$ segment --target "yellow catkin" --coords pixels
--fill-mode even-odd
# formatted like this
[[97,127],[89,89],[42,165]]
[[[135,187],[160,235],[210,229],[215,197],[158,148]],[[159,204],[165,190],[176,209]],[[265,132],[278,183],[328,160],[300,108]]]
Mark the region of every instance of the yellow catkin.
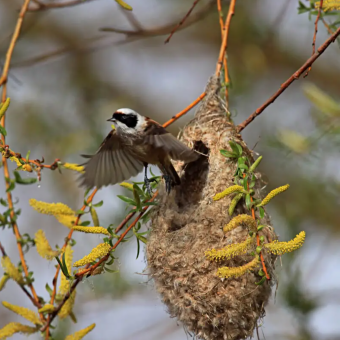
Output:
[[250,215],[242,214],[241,215],[235,216],[223,229],[224,233],[226,233],[234,229],[240,225],[242,224],[246,225],[249,229],[255,232],[257,231],[257,226],[256,222]]
[[67,163],[63,163],[62,166],[67,169],[68,169],[82,173],[84,173],[84,166],[78,165],[79,164]]
[[289,188],[289,184],[282,186],[275,189],[270,192],[262,201],[258,206],[263,206],[269,203],[271,199],[272,199],[279,194],[285,191]]
[[98,245],[98,246],[91,250],[90,254],[87,255],[80,260],[79,260],[74,263],[74,267],[79,267],[85,265],[94,261],[98,258],[100,258],[108,254],[111,248],[111,246],[107,243],[102,243]]
[[40,201],[38,201],[34,199],[30,199],[29,202],[32,208],[39,212],[43,214],[54,215],[75,215],[75,212],[70,208],[66,205],[62,203],[48,203]]
[[7,282],[9,280],[9,276],[7,275],[3,275],[0,280],[0,291],[4,289]]
[[2,268],[3,267],[5,271],[8,276],[19,284],[22,285],[25,283],[24,278],[20,272],[19,272],[18,268],[14,266],[9,257],[5,256],[1,259]]
[[305,240],[306,235],[304,231],[301,231],[293,240],[286,242],[279,242],[276,240],[270,243],[265,244],[264,247],[273,254],[276,255],[282,255],[286,253],[294,251],[300,248],[303,244]]
[[[16,163],[18,167],[22,167],[21,168],[20,170],[24,171],[31,172],[33,171],[31,165],[26,163],[27,164],[22,164],[19,159],[20,158],[18,158],[14,156],[10,156],[12,157],[7,158],[11,161]],[[5,155],[5,152],[2,152],[2,155]]]
[[58,221],[58,222],[62,224],[68,228],[72,229],[76,220],[76,216],[68,215],[56,215],[55,217]]
[[40,313],[51,313],[53,312],[55,308],[54,305],[50,304],[45,304],[45,305],[37,311]]
[[3,306],[17,314],[36,325],[42,325],[42,323],[40,320],[38,315],[33,311],[27,308],[19,306],[13,305],[5,301],[2,302]]
[[9,160],[16,163],[18,167],[22,165],[20,161],[17,157],[13,156],[12,156],[8,158],[10,159]]
[[255,237],[249,237],[243,242],[235,244],[231,244],[227,246],[222,249],[213,249],[205,252],[205,256],[210,260],[214,260],[218,261],[224,259],[228,259],[232,258],[236,256],[242,255],[247,253],[255,243]]
[[123,182],[119,184],[121,186],[127,189],[132,190],[133,190],[133,184],[125,182]]
[[75,301],[76,294],[76,290],[74,290],[71,294],[70,296],[60,310],[58,314],[59,318],[62,319],[66,318],[68,316],[72,313],[72,311]]
[[[340,10],[340,5],[339,1],[335,0],[324,0],[323,3],[322,8],[325,12],[327,11],[336,10]],[[319,9],[320,5],[321,2],[319,0],[318,2],[314,2],[316,3],[314,4],[316,9]]]
[[109,236],[110,236],[110,234],[106,228],[100,226],[98,227],[90,227],[74,226],[72,229],[76,231],[78,231],[86,233],[103,234]]
[[16,333],[31,334],[36,332],[40,329],[38,328],[36,328],[25,325],[18,323],[13,322],[6,325],[6,326],[0,329],[0,340],[6,339],[6,338],[10,337]]
[[67,340],[80,340],[91,331],[95,328],[96,324],[95,323],[81,330],[74,333],[74,334],[69,335],[64,339]]
[[242,193],[235,195],[235,196],[232,200],[229,207],[228,212],[230,217],[233,214],[236,207],[238,203],[243,196],[243,194]]
[[242,186],[236,185],[234,185],[226,189],[222,192],[217,194],[213,197],[213,200],[216,201],[221,199],[227,195],[237,192],[244,192],[244,188]]
[[47,239],[43,230],[38,230],[35,234],[35,238],[36,248],[39,255],[43,258],[48,259],[46,260],[51,260],[55,257],[59,255],[59,251],[53,251]]
[[[68,244],[65,249],[65,263],[69,274],[70,272],[71,274],[73,256],[73,252],[72,247]],[[70,282],[61,271],[61,279],[59,289],[59,294],[64,295],[69,291],[70,287]]]
[[252,261],[242,266],[238,267],[223,267],[219,268],[217,272],[217,276],[224,278],[238,277],[243,275],[247,272],[256,268],[260,263],[259,259],[256,256]]

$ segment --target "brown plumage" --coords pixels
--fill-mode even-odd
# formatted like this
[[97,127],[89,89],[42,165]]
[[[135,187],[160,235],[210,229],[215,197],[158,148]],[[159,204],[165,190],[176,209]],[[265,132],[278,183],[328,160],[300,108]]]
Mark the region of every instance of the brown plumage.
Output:
[[198,154],[178,140],[167,131],[161,125],[147,117],[143,117],[136,112],[130,109],[119,109],[109,120],[115,124],[115,130],[112,130],[105,139],[96,153],[92,156],[83,156],[90,159],[85,165],[85,172],[81,177],[82,185],[88,188],[112,185],[127,180],[131,177],[135,176],[145,168],[145,182],[149,189],[149,183],[146,174],[148,164],[152,164],[157,165],[163,174],[166,182],[168,193],[172,185],[180,185],[180,179],[171,162],[171,159],[183,161],[187,163],[194,161],[200,156]]

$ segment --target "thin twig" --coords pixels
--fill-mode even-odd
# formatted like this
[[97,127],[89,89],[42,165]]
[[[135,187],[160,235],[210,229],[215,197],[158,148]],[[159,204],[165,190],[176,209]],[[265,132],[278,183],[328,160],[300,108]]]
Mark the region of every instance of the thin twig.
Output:
[[[315,52],[316,38],[318,30],[318,23],[320,18],[323,2],[323,0],[320,0],[320,5],[318,11],[318,12],[314,25],[315,26],[314,31],[312,46],[312,56]],[[312,65],[310,65],[310,66],[306,72],[303,77],[307,77],[312,68]]]
[[333,34],[334,32],[330,27],[323,17],[321,19],[329,34]]
[[[100,31],[108,32],[112,32],[121,34],[125,34],[128,41],[150,37],[152,37],[169,34],[178,24],[170,23],[172,24],[167,24],[162,26],[150,29],[132,30],[128,30],[111,27],[104,27],[100,28]],[[201,20],[207,16],[214,5],[215,0],[210,0],[207,4],[194,14],[189,17],[177,30],[178,31],[188,27],[197,22]]]
[[[13,53],[16,43],[19,37],[25,15],[27,11],[30,0],[25,0],[21,8],[15,28],[7,51],[4,65],[0,79],[0,86],[2,86],[2,95],[1,99],[2,103],[6,101],[7,95],[7,83],[8,75]],[[26,277],[30,276],[29,275],[28,268],[24,256],[22,246],[20,242],[22,237],[19,231],[17,223],[14,221],[12,225],[13,229],[17,242],[17,246],[23,270]],[[15,214],[11,192],[8,190],[7,195],[8,206],[10,210],[10,215],[13,220]],[[32,293],[36,306],[41,307],[40,303],[33,284],[29,281],[28,285]],[[2,159],[5,179],[10,177],[10,175],[7,160],[3,155]],[[6,113],[2,118],[0,124],[5,128],[5,123]],[[1,137],[3,146],[5,144],[5,137],[3,133]],[[10,184],[5,180],[6,189],[8,189]],[[44,320],[43,314],[40,314],[40,318]]]
[[[229,88],[228,90],[229,84],[229,75],[227,62],[227,58],[226,53],[223,60],[224,75],[225,91],[225,96],[226,108],[228,111],[229,103]],[[221,31],[221,37],[223,40],[224,33],[226,28],[223,21],[223,14],[222,9],[221,0],[217,0],[217,8],[218,12],[219,20]]]
[[[262,268],[265,274],[267,280],[270,280],[270,277],[267,271],[267,270],[264,259],[262,252],[260,254],[260,258],[262,266]],[[253,207],[252,205],[251,210],[252,217],[255,221],[256,219],[254,205]],[[260,238],[258,232],[256,235],[257,246],[260,246]],[[249,192],[249,184],[247,181],[247,188]],[[250,198],[251,202],[253,202],[253,199],[251,195]],[[243,174],[244,179],[246,176],[246,174]]]
[[87,1],[81,0],[73,0],[65,2],[55,3],[49,3],[47,4],[42,2],[38,0],[34,0],[34,1],[37,5],[37,7],[29,8],[28,9],[29,12],[35,12],[47,10],[52,9],[58,9],[68,7],[73,7],[78,5],[87,3],[94,0],[85,0]]
[[[67,46],[51,52],[42,54],[25,60],[14,63],[12,67],[28,67],[42,62],[46,62],[52,58],[56,58],[65,54],[81,50],[82,54],[97,51],[104,48],[109,47],[127,44],[139,40],[168,34],[173,28],[175,24],[171,23],[163,26],[149,29],[145,29],[129,30],[111,27],[104,27],[99,30],[106,32],[111,32],[125,35],[125,40],[115,41],[112,39],[107,39],[109,36],[96,36],[89,38],[78,44],[76,47],[72,46]],[[190,26],[195,23],[205,18],[210,12],[214,4],[215,0],[211,0],[197,12],[190,16],[186,22],[181,26],[180,30]]]
[[[222,68],[224,56],[225,56],[228,42],[228,40],[230,25],[233,14],[234,16],[236,0],[231,0],[229,7],[228,14],[225,22],[224,29],[225,27],[224,34],[222,40],[222,44],[221,44],[219,56],[216,68],[216,75],[219,75]],[[227,74],[227,69],[226,72]]]
[[205,97],[206,93],[204,91],[199,97],[183,110],[178,113],[165,123],[164,122],[163,127],[166,127],[170,125],[185,114],[191,109],[195,106]]
[[181,26],[182,26],[185,21],[190,15],[193,10],[199,1],[200,0],[195,0],[193,4],[189,10],[183,18],[178,24],[178,25],[173,28],[175,29],[173,29],[168,37],[164,42],[165,44],[169,42],[173,35],[179,28]]
[[317,49],[316,53],[311,56],[297,71],[280,86],[279,90],[254,112],[244,121],[236,127],[239,133],[254,120],[258,116],[272,103],[296,80],[314,63],[327,48],[331,43],[333,43],[340,34],[340,27]]

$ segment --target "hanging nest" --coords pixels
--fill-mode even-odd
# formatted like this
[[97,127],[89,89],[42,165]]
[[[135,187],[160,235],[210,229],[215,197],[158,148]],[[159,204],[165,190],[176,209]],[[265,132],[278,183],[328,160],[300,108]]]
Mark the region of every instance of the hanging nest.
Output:
[[[148,269],[157,289],[171,316],[177,318],[189,332],[193,332],[197,338],[209,340],[224,340],[242,339],[252,336],[258,320],[265,315],[264,309],[271,293],[271,286],[267,281],[262,285],[256,285],[261,279],[259,273],[260,265],[254,270],[250,270],[238,277],[222,279],[216,274],[220,267],[239,267],[251,262],[254,256],[247,255],[236,256],[230,259],[217,262],[210,261],[204,253],[212,248],[219,249],[229,244],[244,242],[249,236],[249,229],[241,223],[231,231],[224,233],[223,228],[231,219],[228,212],[231,201],[229,195],[218,201],[213,201],[214,196],[234,184],[234,174],[237,166],[235,162],[221,155],[220,149],[231,150],[229,141],[233,140],[242,146],[244,155],[253,160],[251,153],[236,130],[229,113],[225,109],[219,94],[220,90],[219,78],[213,76],[207,85],[206,96],[194,118],[184,129],[180,138],[185,143],[203,154],[198,160],[185,166],[179,163],[175,164],[176,169],[181,175],[182,185],[173,189],[170,195],[160,193],[160,203],[152,217],[152,224],[146,250]],[[260,233],[266,242],[278,239],[266,218],[262,220],[266,226]],[[273,272],[275,256],[264,253],[265,263],[273,284]],[[234,216],[249,213],[244,204],[240,202],[235,209]],[[258,197],[262,197],[258,183],[254,188]],[[257,182],[260,182],[260,174],[256,172]]]

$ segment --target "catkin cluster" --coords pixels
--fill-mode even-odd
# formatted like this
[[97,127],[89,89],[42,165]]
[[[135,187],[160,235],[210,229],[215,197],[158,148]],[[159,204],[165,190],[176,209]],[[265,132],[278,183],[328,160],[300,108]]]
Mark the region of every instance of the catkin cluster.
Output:
[[[213,200],[215,195],[234,185],[235,161],[229,160],[221,155],[220,149],[230,150],[229,140],[233,140],[242,146],[246,155],[252,160],[251,153],[237,132],[218,94],[220,90],[219,82],[216,77],[212,77],[206,89],[206,96],[192,121],[184,128],[180,140],[204,154],[198,160],[185,166],[179,163],[174,166],[181,176],[182,185],[174,189],[169,196],[161,193],[160,203],[154,213],[146,253],[148,270],[153,279],[156,289],[167,307],[170,315],[177,318],[189,332],[193,332],[197,338],[208,340],[230,340],[243,339],[252,335],[258,321],[264,314],[264,309],[272,289],[266,281],[263,285],[255,285],[261,278],[258,274],[260,267],[258,260],[238,249],[234,250],[239,256],[226,256],[219,261],[210,261],[205,253],[212,249],[221,249],[229,245],[245,242],[249,237],[249,228],[240,221],[239,225],[225,233],[223,229],[234,216],[242,214],[250,214],[241,201],[237,206],[231,218],[228,212],[231,201],[230,195],[218,200]],[[235,268],[246,265],[250,268],[246,273],[237,277],[223,279],[219,278],[219,268],[224,267]],[[277,239],[272,227],[266,227],[260,232],[266,242]],[[267,268],[272,278],[275,256],[268,252],[264,254]],[[270,224],[269,220],[262,220],[266,225]],[[259,179],[261,174],[256,174]]]

